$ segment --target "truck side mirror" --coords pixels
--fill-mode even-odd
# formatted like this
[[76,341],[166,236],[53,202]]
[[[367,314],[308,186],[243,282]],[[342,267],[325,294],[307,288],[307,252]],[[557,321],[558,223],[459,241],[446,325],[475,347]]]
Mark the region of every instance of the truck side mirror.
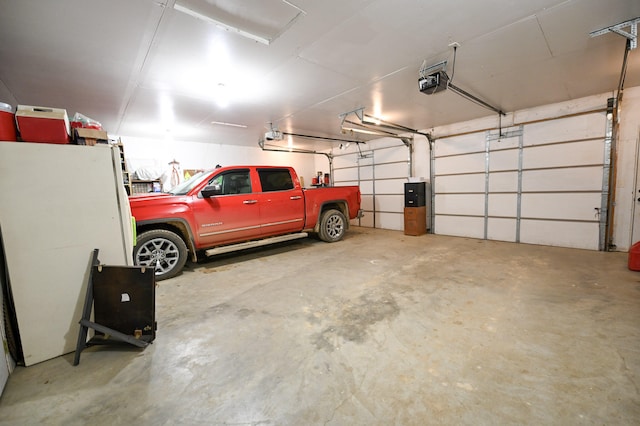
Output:
[[219,195],[222,195],[222,189],[220,185],[209,185],[202,189],[201,193],[203,198],[208,198]]

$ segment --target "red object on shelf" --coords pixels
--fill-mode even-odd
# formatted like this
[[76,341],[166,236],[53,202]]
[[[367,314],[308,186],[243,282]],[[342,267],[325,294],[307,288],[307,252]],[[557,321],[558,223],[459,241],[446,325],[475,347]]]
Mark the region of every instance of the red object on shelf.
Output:
[[629,251],[628,258],[628,269],[635,271],[640,271],[640,241],[633,244]]
[[65,144],[69,143],[70,137],[70,126],[66,110],[56,108],[42,107],[19,105],[16,114],[16,120],[20,135],[22,140],[26,142],[35,142],[59,144]]
[[5,103],[0,103],[0,141],[16,141],[17,137],[15,121],[15,117],[12,106]]

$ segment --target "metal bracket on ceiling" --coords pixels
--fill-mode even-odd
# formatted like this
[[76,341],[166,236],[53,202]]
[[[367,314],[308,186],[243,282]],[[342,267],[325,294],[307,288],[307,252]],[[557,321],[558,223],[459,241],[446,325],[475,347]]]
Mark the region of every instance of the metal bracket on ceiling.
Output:
[[341,124],[344,124],[346,117],[352,114],[355,114],[362,123],[364,116],[364,107],[361,107],[350,111],[339,114],[339,116],[341,119]]
[[[630,50],[636,49],[638,42],[638,24],[640,21],[640,17],[634,19],[623,22],[612,26],[606,27],[602,29],[590,32],[589,35],[591,38],[612,32],[619,35],[623,36],[629,40]],[[630,28],[630,32],[624,31],[623,28],[628,28],[626,27]]]
[[[353,132],[354,131],[368,134],[376,136],[389,137],[400,139],[407,146],[411,145],[415,134],[425,136],[429,141],[431,135],[402,125],[384,120],[364,113],[364,106],[360,108],[340,114],[341,122],[341,129],[344,133],[345,130]],[[358,121],[350,120],[346,118],[353,113],[357,117]],[[345,123],[358,126],[361,128],[345,128]],[[401,136],[401,134],[407,134],[408,132],[412,136]]]
[[489,132],[488,133],[485,140],[490,141],[505,139],[510,138],[519,137],[523,135],[523,131],[520,129],[519,130],[507,131],[505,132],[499,131],[495,133]]
[[403,143],[406,147],[412,147],[413,145],[413,136],[409,137],[411,138],[400,138]]

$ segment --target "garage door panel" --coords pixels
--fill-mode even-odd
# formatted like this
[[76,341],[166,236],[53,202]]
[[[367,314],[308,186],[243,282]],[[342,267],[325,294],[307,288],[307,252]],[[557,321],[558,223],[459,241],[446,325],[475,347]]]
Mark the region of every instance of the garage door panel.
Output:
[[[603,179],[606,120],[605,114],[600,112],[542,121],[507,130],[515,137],[497,139],[497,130],[479,132],[458,137],[439,139],[435,145],[435,214],[434,229],[436,233],[510,241],[593,249],[599,248],[600,226],[597,209],[601,208]],[[487,162],[485,150],[488,138],[489,157]]]
[[397,212],[403,212],[404,206],[404,194],[398,194],[396,195],[376,195],[375,199],[375,203],[376,211]]
[[485,149],[485,138],[483,134],[470,134],[450,138],[442,139],[435,145],[435,156],[437,157],[447,155],[455,155],[464,153],[484,151]]
[[[493,152],[505,149],[514,149],[519,147],[519,137],[511,137],[505,138],[494,139],[490,141],[490,151]],[[511,128],[509,129],[502,129],[503,134],[507,132],[519,130],[515,128]]]
[[516,192],[518,189],[518,172],[505,172],[503,173],[492,173],[489,178],[489,192]]
[[408,168],[407,164],[400,164],[397,163],[393,164],[380,164],[375,166],[375,179],[381,179],[396,178],[401,176],[405,178],[408,174]]
[[361,166],[359,170],[361,180],[369,180],[373,179],[374,175],[374,170],[373,166]]
[[539,123],[529,124],[524,127],[524,136],[523,140],[524,146],[530,146],[565,141],[578,140],[594,138],[604,138],[606,126],[606,117],[604,112],[601,112],[556,120],[552,120]]
[[498,216],[517,217],[517,194],[489,194],[488,201],[488,212],[489,216]]
[[484,219],[476,217],[450,216],[435,216],[435,227],[436,233],[442,235],[459,236],[475,238],[484,238]]
[[435,199],[435,213],[440,214],[474,215],[484,216],[484,194],[454,194],[440,195],[436,194]]
[[360,189],[362,194],[373,194],[374,190],[373,192],[374,186],[373,181],[369,180],[367,181],[361,181],[360,184]]
[[504,151],[493,152],[490,154],[489,167],[490,172],[496,171],[507,170],[517,170],[519,161],[519,152],[516,150],[506,150]]
[[359,186],[359,185],[358,181],[336,181],[336,186]]
[[399,179],[376,180],[375,185],[376,189],[376,193],[381,194],[404,194],[404,184],[408,180],[405,178],[397,178]]
[[583,220],[590,221],[597,220],[595,208],[600,208],[601,202],[601,195],[595,193],[591,194],[587,193],[554,193],[528,194],[524,193],[522,196],[521,217],[526,218],[556,219],[563,220]]
[[487,238],[491,240],[514,242],[516,241],[516,236],[517,222],[515,219],[495,218],[489,218],[488,221]]
[[597,223],[573,222],[522,220],[520,226],[520,242],[527,243],[554,246],[578,248],[584,249],[597,250],[599,245],[599,228]]
[[358,181],[358,168],[349,168],[347,169],[334,169],[334,181]]
[[540,170],[524,171],[522,178],[522,191],[548,191],[552,190],[573,191],[579,191],[592,190],[601,191],[602,185],[603,166],[594,166],[596,167],[574,168],[568,168],[548,170]]
[[456,174],[474,172],[485,172],[485,156],[484,152],[479,154],[473,154],[451,157],[437,158],[436,175],[451,174]]
[[363,156],[358,158],[357,163],[360,167],[373,166],[374,162],[373,153],[372,151],[364,151],[362,152]]
[[352,154],[350,155],[345,155],[335,156],[333,159],[333,163],[334,169],[345,168],[358,167],[358,159],[357,154]]
[[524,149],[523,164],[523,168],[526,169],[548,167],[561,167],[587,165],[602,164],[603,160],[603,151],[602,140],[589,140],[563,144],[533,147]]
[[404,145],[400,145],[396,147],[385,149],[380,149],[375,151],[375,163],[380,164],[392,162],[408,162],[408,149]]
[[365,227],[374,227],[374,214],[370,212],[365,212],[364,215],[359,221],[360,226]]
[[436,193],[474,192],[484,192],[485,186],[485,179],[483,174],[474,174],[470,175],[463,175],[441,176],[435,180]]
[[409,172],[409,152],[406,146],[396,139],[388,138],[382,141],[376,141],[375,148],[366,145],[361,147],[363,159],[358,152],[351,155],[339,155],[339,161],[334,161],[334,181],[337,186],[352,185],[359,185],[362,197],[361,207],[365,215],[362,219],[357,221],[361,226],[394,229],[402,229],[404,222],[404,188]]
[[373,211],[374,203],[374,199],[373,195],[363,194],[362,193],[361,202],[361,208],[364,210],[369,211]]
[[404,218],[403,214],[399,213],[393,213],[377,212],[376,215],[376,226],[383,229],[402,230],[404,229]]

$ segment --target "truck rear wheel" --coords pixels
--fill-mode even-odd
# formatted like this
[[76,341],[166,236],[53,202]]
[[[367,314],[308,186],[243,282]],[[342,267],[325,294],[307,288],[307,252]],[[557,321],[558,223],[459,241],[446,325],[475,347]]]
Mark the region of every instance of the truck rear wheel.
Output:
[[146,266],[155,268],[155,277],[157,281],[174,277],[182,271],[187,259],[187,249],[186,245],[180,236],[173,232],[162,229],[146,231],[137,237],[137,244],[134,248],[133,256],[135,265]]
[[320,239],[326,242],[335,242],[342,239],[346,230],[346,219],[344,215],[341,211],[335,209],[331,209],[324,212],[321,217],[320,222],[319,235]]

